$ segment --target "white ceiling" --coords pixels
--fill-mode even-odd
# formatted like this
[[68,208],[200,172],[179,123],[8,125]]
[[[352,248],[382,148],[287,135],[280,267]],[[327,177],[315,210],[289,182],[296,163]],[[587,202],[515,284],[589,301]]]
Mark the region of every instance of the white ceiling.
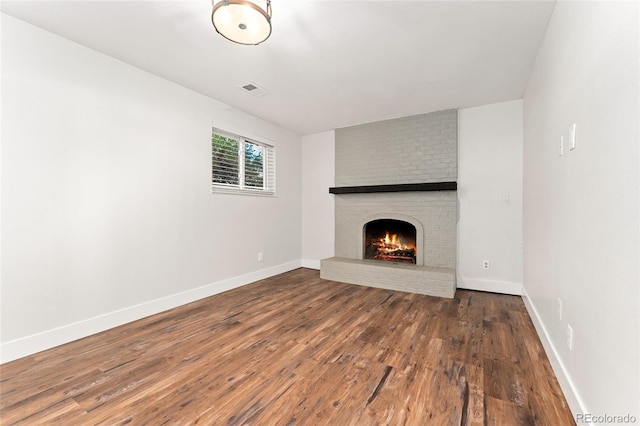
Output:
[[[468,107],[521,98],[554,5],[552,1],[368,1],[273,0],[273,34],[265,43],[257,46],[236,45],[217,35],[210,22],[211,1],[50,1],[2,1],[2,11],[55,33],[301,134],[307,134],[351,125],[451,108]],[[255,97],[237,88],[249,80],[270,91],[266,96]]]

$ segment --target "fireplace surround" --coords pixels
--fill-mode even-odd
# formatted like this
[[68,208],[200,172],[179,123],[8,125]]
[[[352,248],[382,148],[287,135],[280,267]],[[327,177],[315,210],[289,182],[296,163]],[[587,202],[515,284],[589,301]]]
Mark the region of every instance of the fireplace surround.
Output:
[[[335,257],[321,260],[321,278],[376,287],[447,297],[454,297],[455,287],[457,205],[457,110],[443,111],[336,130],[336,187],[329,190],[335,195]],[[368,258],[366,225],[380,220],[406,223],[415,229],[415,261],[408,262],[409,250],[402,259],[384,258]],[[379,240],[386,236],[377,236],[379,246],[387,246]],[[390,246],[393,239],[392,234],[388,237]]]

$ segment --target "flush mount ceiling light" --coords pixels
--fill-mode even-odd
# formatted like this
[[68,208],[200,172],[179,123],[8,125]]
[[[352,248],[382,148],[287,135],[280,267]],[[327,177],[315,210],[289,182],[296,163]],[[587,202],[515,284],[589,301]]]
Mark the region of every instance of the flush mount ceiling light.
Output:
[[256,45],[266,40],[271,35],[271,0],[212,0],[213,9],[212,14],[212,22],[217,32],[227,39],[240,44],[251,45]]

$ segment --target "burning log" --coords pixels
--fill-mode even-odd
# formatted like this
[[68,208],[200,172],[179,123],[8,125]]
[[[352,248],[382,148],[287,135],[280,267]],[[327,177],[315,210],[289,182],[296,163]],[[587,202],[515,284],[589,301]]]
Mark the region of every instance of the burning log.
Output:
[[366,259],[386,260],[393,262],[403,262],[416,264],[416,234],[414,226],[405,222],[388,219],[383,219],[374,221],[368,223],[365,228],[365,244],[363,256]]
[[369,241],[365,249],[365,258],[370,259],[382,260],[396,262],[416,263],[416,251],[415,247],[410,246],[400,239],[397,234],[391,234],[387,231],[383,237]]

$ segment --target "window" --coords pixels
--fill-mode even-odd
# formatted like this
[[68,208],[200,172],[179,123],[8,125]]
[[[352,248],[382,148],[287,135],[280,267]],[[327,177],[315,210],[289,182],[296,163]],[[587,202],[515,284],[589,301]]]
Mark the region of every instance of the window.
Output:
[[219,130],[214,128],[212,134],[212,192],[243,193],[258,195],[275,195],[275,147]]

